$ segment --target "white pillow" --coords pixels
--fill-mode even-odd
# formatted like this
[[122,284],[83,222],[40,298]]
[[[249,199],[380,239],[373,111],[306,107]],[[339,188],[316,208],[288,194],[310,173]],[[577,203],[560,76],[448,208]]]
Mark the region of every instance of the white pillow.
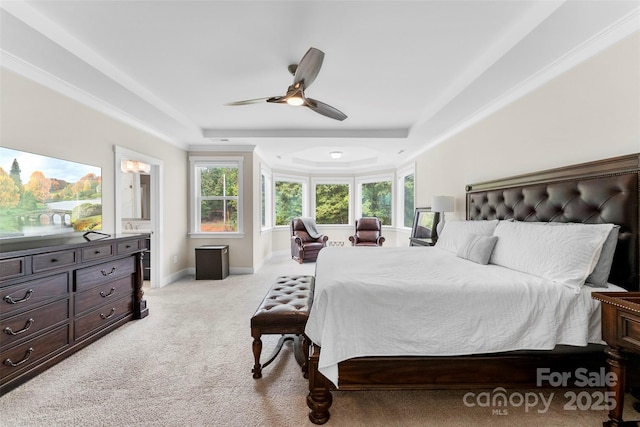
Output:
[[496,228],[494,235],[498,237],[490,262],[494,264],[530,274],[574,288],[578,291],[595,267],[606,239],[613,228],[613,224],[575,224],[569,227],[550,227],[540,224],[533,224],[525,222],[508,222],[502,221]]
[[586,284],[595,287],[607,287],[608,280],[612,265],[616,247],[617,245],[620,226],[618,225],[614,225],[603,245],[601,253],[597,263],[592,273],[586,278]]
[[486,265],[489,261],[496,242],[498,238],[495,236],[481,236],[473,234],[469,234],[464,245],[458,249],[457,256],[474,262],[479,264]]
[[[592,273],[587,278],[585,284],[594,287],[600,287],[604,288],[608,287],[608,278],[610,273],[617,244],[620,226],[614,224],[610,232],[603,245],[602,250],[595,267]],[[574,223],[552,222],[527,222],[530,224],[534,224],[556,226],[578,226],[587,227],[595,224]]]
[[469,234],[473,234],[483,236],[492,236],[499,220],[484,220],[476,221],[471,220],[467,221],[446,221],[443,228],[439,236],[435,246],[452,253],[457,254],[458,250],[465,245]]

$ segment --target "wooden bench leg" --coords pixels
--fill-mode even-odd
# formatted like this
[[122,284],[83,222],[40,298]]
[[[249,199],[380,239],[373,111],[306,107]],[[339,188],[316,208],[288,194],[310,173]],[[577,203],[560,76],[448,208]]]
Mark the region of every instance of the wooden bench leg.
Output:
[[260,364],[260,359],[262,348],[261,333],[259,329],[252,329],[252,335],[253,339],[252,348],[254,356],[254,366],[252,370],[253,376],[254,379],[258,379],[262,377],[262,368]]
[[[280,352],[284,345],[285,341],[296,341],[298,336],[291,334],[282,334],[277,343],[272,353],[266,362],[262,364],[262,368],[266,367],[274,361]],[[295,343],[294,346],[295,349]]]

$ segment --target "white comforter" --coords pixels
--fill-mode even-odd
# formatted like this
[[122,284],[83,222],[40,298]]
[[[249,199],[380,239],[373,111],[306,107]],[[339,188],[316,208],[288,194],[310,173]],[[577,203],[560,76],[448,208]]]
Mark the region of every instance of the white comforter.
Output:
[[[328,247],[321,251],[317,260],[314,300],[305,332],[308,337],[322,348],[319,363],[319,371],[338,387],[338,363],[353,357],[405,355],[442,356],[488,353],[525,349],[549,350],[560,344],[584,346],[590,343],[601,343],[599,302],[591,299],[591,291],[607,291],[586,286],[578,294],[572,289],[530,275],[494,265],[480,265],[434,247],[387,248],[381,247]],[[623,291],[611,284],[609,290]]]

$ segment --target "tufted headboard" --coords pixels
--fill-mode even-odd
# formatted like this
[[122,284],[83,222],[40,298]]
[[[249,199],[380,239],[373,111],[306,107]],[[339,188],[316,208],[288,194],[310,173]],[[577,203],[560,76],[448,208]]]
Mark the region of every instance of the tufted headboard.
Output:
[[522,221],[601,223],[614,223],[620,225],[619,236],[609,281],[630,291],[640,290],[640,153],[598,161],[586,163],[498,180],[470,185],[466,187],[467,219],[472,220],[501,219],[513,219]]

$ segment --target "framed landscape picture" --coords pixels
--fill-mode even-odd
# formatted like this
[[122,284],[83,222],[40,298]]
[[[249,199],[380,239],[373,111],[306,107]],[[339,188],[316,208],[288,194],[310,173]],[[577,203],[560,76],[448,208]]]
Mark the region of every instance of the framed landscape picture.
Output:
[[439,220],[439,213],[431,211],[429,207],[424,207],[422,208],[415,208],[414,218],[411,236],[411,238],[433,239],[437,238],[436,231],[436,227]]

